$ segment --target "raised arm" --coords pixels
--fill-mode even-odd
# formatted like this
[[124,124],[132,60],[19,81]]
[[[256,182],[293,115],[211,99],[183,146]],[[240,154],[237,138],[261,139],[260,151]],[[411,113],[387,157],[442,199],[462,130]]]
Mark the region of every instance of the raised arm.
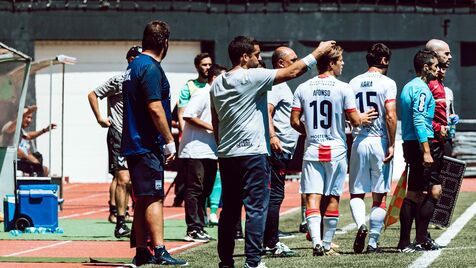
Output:
[[319,58],[328,51],[335,45],[335,41],[326,41],[320,43],[318,47],[310,54],[304,58],[295,62],[291,65],[285,68],[278,69],[276,76],[274,80],[274,86],[281,83],[292,79],[298,77],[307,71],[307,69],[314,65]]

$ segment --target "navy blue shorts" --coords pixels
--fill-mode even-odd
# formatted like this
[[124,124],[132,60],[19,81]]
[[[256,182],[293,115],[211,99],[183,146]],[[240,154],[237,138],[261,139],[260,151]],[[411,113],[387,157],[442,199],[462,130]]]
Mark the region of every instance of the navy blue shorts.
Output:
[[144,154],[129,156],[127,156],[127,160],[132,184],[134,195],[138,197],[145,196],[164,197],[164,172],[163,157],[158,153],[149,152]]

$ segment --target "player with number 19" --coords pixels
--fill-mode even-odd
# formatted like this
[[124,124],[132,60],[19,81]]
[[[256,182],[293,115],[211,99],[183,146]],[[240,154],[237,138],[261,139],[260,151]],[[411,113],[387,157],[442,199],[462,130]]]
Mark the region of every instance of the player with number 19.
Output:
[[[306,195],[306,219],[313,245],[313,256],[332,255],[339,255],[330,246],[336,229],[339,216],[339,200],[342,190],[347,168],[345,132],[345,115],[349,118],[353,126],[358,126],[363,123],[368,124],[375,118],[377,113],[373,110],[363,114],[357,111],[354,93],[349,85],[336,79],[341,74],[344,63],[343,58],[343,49],[336,45],[332,50],[321,57],[317,64],[319,75],[300,85],[295,91],[291,115],[291,125],[299,132],[307,135],[305,145],[301,183],[301,192]],[[321,200],[328,204],[322,218],[320,208]],[[323,241],[321,241],[321,216],[324,224]],[[305,116],[303,122],[301,120],[301,116]]]

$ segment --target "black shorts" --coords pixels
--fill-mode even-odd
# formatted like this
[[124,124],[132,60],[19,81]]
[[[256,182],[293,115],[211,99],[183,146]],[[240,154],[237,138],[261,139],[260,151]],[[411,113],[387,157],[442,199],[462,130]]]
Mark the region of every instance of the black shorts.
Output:
[[107,135],[108,156],[109,164],[109,173],[114,176],[116,171],[123,170],[128,170],[125,157],[121,156],[120,152],[121,150],[121,141],[122,133],[121,133],[112,127],[109,128]]
[[444,153],[444,144],[429,141],[430,151],[433,159],[433,163],[431,167],[423,167],[423,153],[421,145],[418,141],[403,141],[403,150],[405,161],[409,166],[408,181],[408,191],[426,191],[430,190],[432,186],[442,184],[439,175],[441,169],[441,165]]
[[133,189],[134,196],[140,197],[145,196],[164,197],[164,161],[162,156],[158,153],[149,152],[144,154],[129,156],[127,156],[127,160]]

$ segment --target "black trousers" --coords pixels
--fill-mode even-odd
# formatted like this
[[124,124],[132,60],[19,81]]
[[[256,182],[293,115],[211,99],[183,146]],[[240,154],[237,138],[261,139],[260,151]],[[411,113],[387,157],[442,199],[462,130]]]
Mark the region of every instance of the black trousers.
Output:
[[257,266],[261,260],[261,255],[264,229],[269,200],[270,184],[268,159],[267,155],[255,155],[251,156],[247,156],[224,158],[219,159],[222,184],[222,197],[223,205],[219,220],[218,231],[218,250],[220,261],[220,267],[227,266],[233,267],[234,264],[233,255],[235,244],[235,227],[240,218],[242,205],[244,206],[246,214],[245,233],[245,249],[246,263],[253,267]]
[[266,222],[264,237],[264,241],[263,245],[269,247],[274,247],[279,240],[278,234],[279,226],[279,214],[280,210],[285,194],[285,180],[287,169],[288,164],[292,155],[283,152],[279,153],[273,151],[270,158],[271,172],[271,187],[268,211]]
[[205,224],[205,205],[206,199],[212,191],[216,176],[217,170],[217,160],[209,159],[182,159],[185,178],[185,212],[187,228],[187,231],[200,230],[204,228]]

